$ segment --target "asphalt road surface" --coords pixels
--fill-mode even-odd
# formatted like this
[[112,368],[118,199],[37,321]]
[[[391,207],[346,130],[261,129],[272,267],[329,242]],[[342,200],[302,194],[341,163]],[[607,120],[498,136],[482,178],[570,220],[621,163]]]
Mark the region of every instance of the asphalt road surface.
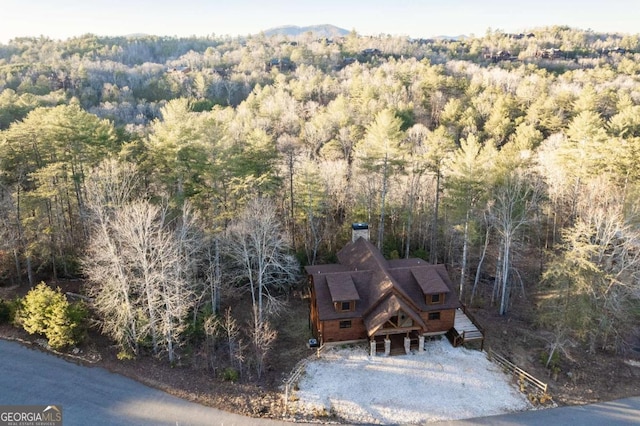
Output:
[[[127,425],[170,425],[174,426],[193,425],[211,425],[230,426],[234,425],[289,426],[293,424],[273,420],[249,418],[196,404],[171,396],[166,393],[146,386],[127,378],[96,367],[92,368],[80,366],[40,351],[27,348],[17,343],[0,340],[0,405],[55,405],[63,408],[63,425],[68,426],[83,425],[108,426]],[[633,397],[609,402],[584,406],[565,407],[473,419],[436,423],[440,426],[447,425],[457,426],[476,425],[510,426],[515,425],[544,426],[569,425],[591,426],[612,425],[640,425],[640,397]]]
[[523,425],[528,426],[607,426],[640,425],[640,396],[602,403],[580,406],[562,407],[480,418],[437,423],[433,426],[468,426],[472,425],[509,426]]
[[0,405],[55,405],[63,408],[63,426],[88,425],[103,426],[132,425],[170,425],[174,426],[193,425],[259,425],[270,426],[291,425],[291,423],[249,418],[193,403],[177,398],[101,368],[83,367],[37,350],[26,348],[19,344],[0,340]]

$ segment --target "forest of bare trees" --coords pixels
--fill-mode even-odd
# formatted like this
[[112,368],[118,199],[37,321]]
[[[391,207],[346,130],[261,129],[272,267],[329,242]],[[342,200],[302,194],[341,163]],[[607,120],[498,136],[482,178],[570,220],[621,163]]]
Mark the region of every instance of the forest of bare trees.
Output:
[[[582,341],[592,349],[623,350],[632,342],[640,304],[640,41],[637,36],[602,34],[563,27],[547,27],[522,37],[491,30],[485,36],[462,40],[414,40],[398,37],[362,37],[354,32],[339,40],[315,39],[311,33],[292,39],[259,35],[246,38],[79,37],[63,41],[22,37],[0,47],[0,277],[2,284],[34,285],[41,279],[86,277],[103,330],[128,355],[136,355],[142,342],[173,360],[196,317],[217,317],[204,330],[226,330],[231,359],[239,360],[242,345],[232,313],[224,309],[228,292],[248,291],[253,305],[247,343],[253,349],[257,375],[263,370],[264,353],[275,335],[268,321],[281,296],[300,284],[300,265],[329,261],[348,239],[351,222],[369,222],[374,241],[388,258],[416,257],[447,264],[464,301],[508,315],[513,297],[543,289],[553,295],[538,306],[539,324],[554,333],[553,352],[569,339]],[[265,66],[273,58],[288,58],[295,66],[285,70]],[[542,53],[550,48],[562,53],[551,57]]]

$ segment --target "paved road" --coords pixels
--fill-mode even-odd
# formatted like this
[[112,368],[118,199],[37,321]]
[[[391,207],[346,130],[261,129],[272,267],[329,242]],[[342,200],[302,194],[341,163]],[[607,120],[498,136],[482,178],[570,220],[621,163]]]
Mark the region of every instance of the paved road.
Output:
[[20,344],[0,340],[0,405],[55,405],[63,407],[63,422],[65,426],[86,425],[106,426],[157,425],[214,425],[229,426],[234,425],[291,426],[291,423],[253,419],[192,403],[172,396],[101,368],[88,368],[71,363],[52,355],[24,347]]
[[[103,426],[132,425],[170,425],[174,426],[193,425],[291,426],[291,423],[244,417],[182,400],[119,375],[111,373],[101,368],[89,368],[77,365],[51,355],[10,342],[0,340],[0,405],[54,405],[63,406],[64,426],[87,425]],[[578,425],[583,426],[618,425],[640,425],[640,397],[636,397],[586,406],[565,407],[482,418],[436,423],[440,426],[490,425],[499,426],[528,425],[533,426]]]
[[529,426],[556,426],[560,425],[579,426],[607,426],[640,425],[640,396],[602,403],[580,406],[564,407],[488,417],[448,422],[438,422],[436,426],[456,426],[479,425],[506,426],[524,425]]

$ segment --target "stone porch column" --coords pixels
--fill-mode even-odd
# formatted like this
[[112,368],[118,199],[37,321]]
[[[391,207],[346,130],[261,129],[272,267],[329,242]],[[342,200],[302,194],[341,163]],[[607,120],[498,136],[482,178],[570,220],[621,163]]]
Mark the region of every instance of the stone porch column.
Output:
[[418,344],[418,350],[421,354],[424,350],[424,347],[425,339],[424,335],[420,335],[419,337]]
[[377,345],[375,339],[372,339],[370,342],[370,355],[371,357],[376,356]]
[[385,338],[384,343],[385,350],[384,352],[385,356],[389,356],[390,354],[391,345],[391,341],[389,338]]
[[407,355],[410,354],[410,347],[411,339],[408,337],[404,337],[404,346],[405,352]]

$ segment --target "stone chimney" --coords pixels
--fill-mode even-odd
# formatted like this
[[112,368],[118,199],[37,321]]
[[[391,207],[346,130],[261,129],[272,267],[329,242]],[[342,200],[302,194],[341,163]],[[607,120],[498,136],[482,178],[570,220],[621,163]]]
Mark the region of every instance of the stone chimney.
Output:
[[363,237],[364,239],[369,240],[370,239],[369,228],[368,223],[353,223],[352,226],[352,242],[355,242],[359,237]]

